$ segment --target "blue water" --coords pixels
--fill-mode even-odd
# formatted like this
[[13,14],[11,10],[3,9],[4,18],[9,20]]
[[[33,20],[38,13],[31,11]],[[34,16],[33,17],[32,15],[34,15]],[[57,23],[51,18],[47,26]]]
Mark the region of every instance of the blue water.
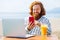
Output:
[[60,18],[60,13],[48,13],[47,12],[46,17],[51,18]]
[[[0,12],[0,18],[24,18],[29,16],[29,13],[27,12]],[[60,18],[60,13],[47,13],[46,16],[48,18]]]

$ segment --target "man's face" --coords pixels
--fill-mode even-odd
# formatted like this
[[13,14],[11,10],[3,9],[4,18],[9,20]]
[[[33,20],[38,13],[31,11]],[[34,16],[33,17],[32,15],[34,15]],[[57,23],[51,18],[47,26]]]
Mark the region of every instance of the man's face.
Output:
[[33,15],[36,19],[38,17],[41,11],[41,9],[40,5],[34,5],[33,8]]

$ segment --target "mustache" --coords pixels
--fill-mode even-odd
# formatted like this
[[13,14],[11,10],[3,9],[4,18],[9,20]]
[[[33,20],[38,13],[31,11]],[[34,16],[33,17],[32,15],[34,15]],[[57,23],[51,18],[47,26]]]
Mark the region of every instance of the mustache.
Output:
[[36,13],[40,13],[38,12],[33,12]]

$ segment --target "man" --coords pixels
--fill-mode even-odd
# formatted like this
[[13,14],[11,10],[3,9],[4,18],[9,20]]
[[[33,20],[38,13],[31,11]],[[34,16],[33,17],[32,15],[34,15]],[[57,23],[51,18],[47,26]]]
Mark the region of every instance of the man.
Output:
[[35,1],[31,4],[30,9],[30,15],[34,17],[35,21],[35,25],[32,23],[28,23],[27,28],[26,26],[26,30],[27,34],[37,35],[41,35],[41,29],[40,28],[42,24],[46,24],[48,27],[47,31],[47,35],[51,35],[51,27],[50,23],[48,19],[44,17],[45,13],[45,10],[41,2],[37,1]]

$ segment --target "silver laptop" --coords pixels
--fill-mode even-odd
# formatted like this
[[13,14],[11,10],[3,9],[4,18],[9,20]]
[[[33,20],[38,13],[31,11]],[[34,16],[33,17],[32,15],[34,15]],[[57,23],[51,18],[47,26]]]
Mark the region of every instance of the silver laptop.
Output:
[[27,38],[33,36],[33,35],[26,34],[25,27],[25,20],[23,19],[2,19],[3,32],[3,35],[7,37],[16,38]]

